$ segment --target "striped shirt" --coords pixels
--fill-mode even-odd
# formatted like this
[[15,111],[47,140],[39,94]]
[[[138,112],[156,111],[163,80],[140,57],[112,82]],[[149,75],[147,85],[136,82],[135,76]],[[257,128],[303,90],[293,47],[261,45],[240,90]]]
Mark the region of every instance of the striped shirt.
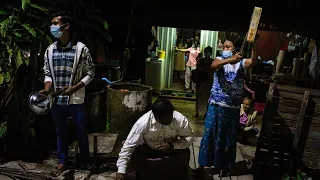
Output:
[[[60,91],[61,90],[65,87],[69,87],[70,84],[72,71],[73,67],[76,48],[76,45],[72,45],[71,41],[67,47],[63,48],[58,45],[55,45],[53,49],[52,59],[53,63],[53,68],[54,74],[56,81],[56,91]],[[59,105],[68,105],[69,103],[69,96],[65,95],[60,95],[55,98],[55,103]]]

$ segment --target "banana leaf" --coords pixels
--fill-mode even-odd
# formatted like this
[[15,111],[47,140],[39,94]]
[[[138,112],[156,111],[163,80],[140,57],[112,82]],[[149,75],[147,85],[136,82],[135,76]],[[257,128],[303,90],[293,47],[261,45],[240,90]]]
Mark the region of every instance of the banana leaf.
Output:
[[23,27],[34,37],[38,36],[37,35],[35,30],[31,27],[30,26],[29,24],[22,24],[22,28]]
[[26,10],[29,4],[30,4],[30,0],[23,0],[21,1],[22,5],[22,10]]

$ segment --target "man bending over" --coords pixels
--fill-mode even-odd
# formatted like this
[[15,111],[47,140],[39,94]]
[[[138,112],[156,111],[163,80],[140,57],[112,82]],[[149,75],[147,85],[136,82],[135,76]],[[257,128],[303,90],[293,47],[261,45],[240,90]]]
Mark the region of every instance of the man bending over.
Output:
[[117,162],[118,172],[115,180],[123,180],[125,176],[129,162],[136,174],[137,179],[144,179],[147,177],[154,177],[151,179],[186,179],[188,173],[188,169],[190,156],[189,146],[193,143],[193,132],[186,117],[180,113],[174,110],[172,103],[166,99],[161,98],[156,100],[152,106],[152,110],[143,115],[133,126],[122,148]]

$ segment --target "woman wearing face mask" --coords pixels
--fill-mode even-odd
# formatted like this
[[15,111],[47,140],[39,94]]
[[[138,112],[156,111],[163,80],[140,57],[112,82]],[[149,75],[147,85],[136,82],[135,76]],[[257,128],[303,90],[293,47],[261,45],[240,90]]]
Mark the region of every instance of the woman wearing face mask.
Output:
[[228,38],[224,41],[222,56],[217,58],[212,62],[211,67],[214,71],[214,79],[209,100],[209,105],[206,117],[205,128],[199,151],[199,161],[198,159],[199,167],[197,173],[201,175],[205,166],[214,166],[220,176],[227,176],[235,163],[236,153],[236,137],[239,124],[240,105],[244,90],[244,81],[245,69],[249,69],[254,65],[257,58],[256,46],[254,45],[251,58],[244,59],[240,53],[235,50],[241,46],[241,42],[239,46],[233,38]]

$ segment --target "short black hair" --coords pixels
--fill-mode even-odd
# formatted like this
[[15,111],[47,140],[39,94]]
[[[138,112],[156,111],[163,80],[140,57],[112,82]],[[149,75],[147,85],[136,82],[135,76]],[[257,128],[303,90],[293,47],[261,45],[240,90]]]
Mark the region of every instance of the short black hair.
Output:
[[174,110],[174,108],[172,104],[168,99],[164,98],[159,98],[153,103],[152,107],[152,111],[155,116],[160,117],[164,115],[172,115]]
[[255,102],[255,101],[252,96],[247,96],[244,98],[250,101],[250,105],[253,106]]
[[242,47],[243,38],[240,37],[242,36],[238,36],[230,33],[231,34],[227,34],[225,39],[224,42],[227,40],[232,42],[234,46],[236,51],[240,51],[241,45]]
[[72,24],[73,21],[71,17],[71,13],[66,11],[63,11],[52,15],[52,18],[57,17],[59,17],[60,15],[62,23],[65,24],[67,23]]
[[213,53],[213,49],[209,46],[207,46],[204,50],[204,54],[210,54],[208,53],[212,54]]

